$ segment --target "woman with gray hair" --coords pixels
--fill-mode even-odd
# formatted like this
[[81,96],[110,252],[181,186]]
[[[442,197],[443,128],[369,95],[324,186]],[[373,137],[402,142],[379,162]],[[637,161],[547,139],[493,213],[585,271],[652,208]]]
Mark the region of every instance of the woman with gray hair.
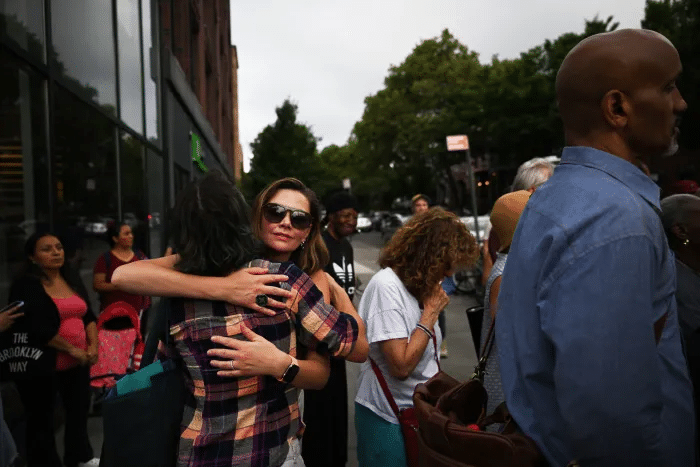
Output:
[[[676,260],[677,278],[676,299],[678,307],[678,318],[685,345],[687,361],[690,375],[694,388],[694,397],[697,402],[700,396],[700,197],[690,194],[678,194],[661,199],[662,219],[670,247],[675,253]],[[696,420],[700,420],[700,412],[696,403]],[[696,444],[700,444],[700,438],[696,438]],[[696,429],[696,436],[700,435]]]
[[511,191],[513,192],[523,190],[534,192],[536,188],[543,184],[552,176],[554,169],[554,164],[544,158],[533,158],[523,163],[518,167]]

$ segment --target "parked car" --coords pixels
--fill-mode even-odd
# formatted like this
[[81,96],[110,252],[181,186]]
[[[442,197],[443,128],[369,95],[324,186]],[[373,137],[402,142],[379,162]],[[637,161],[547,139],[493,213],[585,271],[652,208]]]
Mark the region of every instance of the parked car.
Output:
[[373,227],[371,219],[364,213],[360,213],[358,216],[356,229],[360,232],[367,232],[371,231]]
[[[490,215],[482,215],[477,217],[479,236],[479,241],[483,243],[487,239],[491,229]],[[475,221],[474,216],[463,216],[459,218],[467,227],[476,240],[477,237],[476,234]]]
[[97,236],[105,235],[107,232],[107,227],[110,222],[115,222],[113,218],[109,217],[100,217],[88,220],[85,224],[85,233]]

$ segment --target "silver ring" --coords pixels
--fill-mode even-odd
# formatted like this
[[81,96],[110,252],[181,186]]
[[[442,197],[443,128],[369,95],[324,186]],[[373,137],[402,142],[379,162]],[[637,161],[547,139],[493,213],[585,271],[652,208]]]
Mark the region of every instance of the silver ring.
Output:
[[229,361],[231,370],[234,370],[234,362],[235,361],[231,360]]

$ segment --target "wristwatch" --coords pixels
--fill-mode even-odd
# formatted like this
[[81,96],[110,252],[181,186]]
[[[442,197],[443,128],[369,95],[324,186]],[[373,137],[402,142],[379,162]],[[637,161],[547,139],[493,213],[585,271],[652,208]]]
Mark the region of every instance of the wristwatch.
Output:
[[291,383],[297,375],[300,369],[296,358],[290,356],[291,360],[290,364],[285,371],[281,377],[277,380],[281,382]]

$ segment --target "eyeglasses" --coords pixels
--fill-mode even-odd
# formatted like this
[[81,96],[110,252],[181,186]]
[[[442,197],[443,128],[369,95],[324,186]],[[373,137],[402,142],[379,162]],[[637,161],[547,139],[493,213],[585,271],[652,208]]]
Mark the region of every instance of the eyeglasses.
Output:
[[275,203],[269,203],[263,206],[262,211],[263,217],[270,223],[281,223],[288,213],[290,214],[290,222],[293,227],[299,230],[304,230],[310,227],[313,219],[310,213],[308,213],[302,210],[291,209]]

